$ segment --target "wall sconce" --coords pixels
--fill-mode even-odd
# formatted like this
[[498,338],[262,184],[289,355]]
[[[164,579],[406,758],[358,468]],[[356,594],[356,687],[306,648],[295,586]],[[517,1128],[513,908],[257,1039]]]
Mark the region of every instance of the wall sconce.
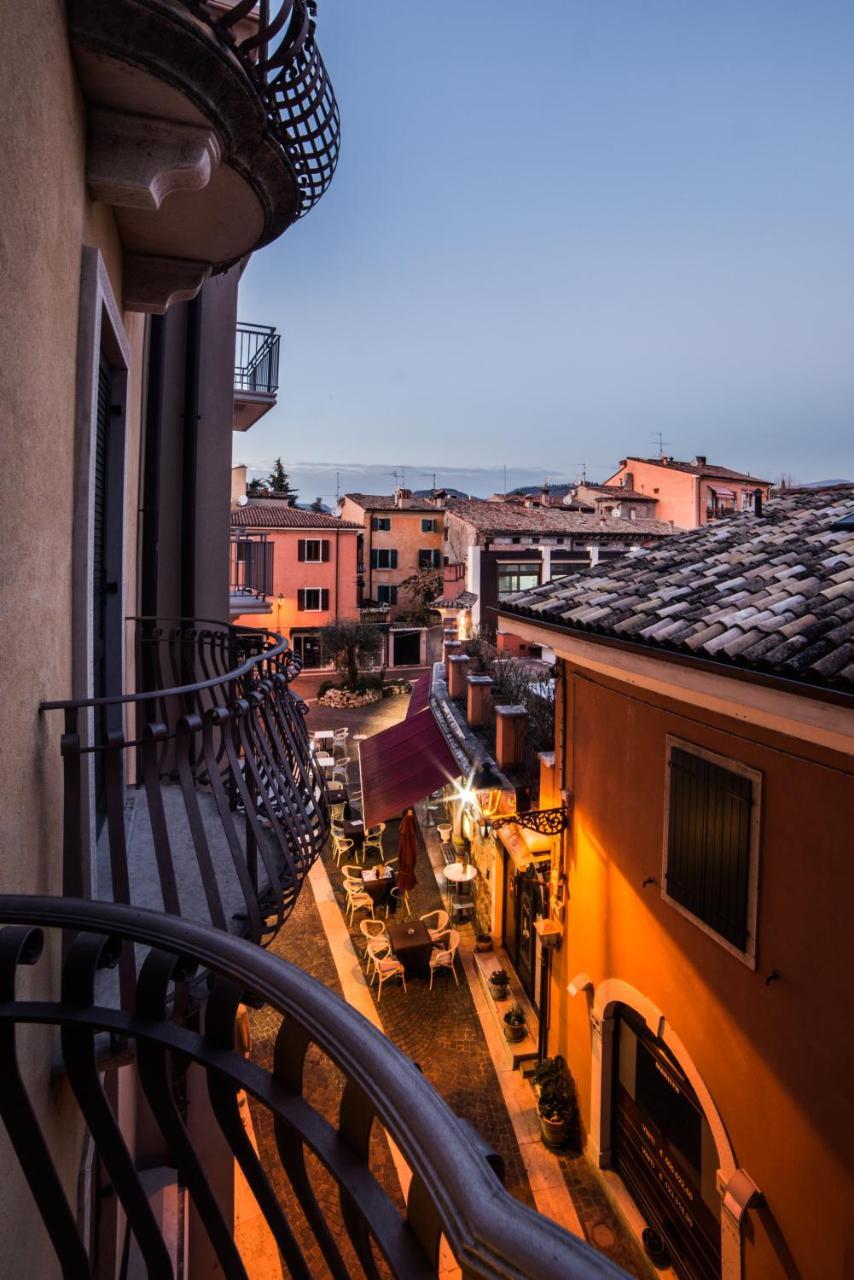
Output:
[[586,972],[578,972],[568,985],[567,990],[570,995],[574,997],[586,990],[594,991],[594,982]]

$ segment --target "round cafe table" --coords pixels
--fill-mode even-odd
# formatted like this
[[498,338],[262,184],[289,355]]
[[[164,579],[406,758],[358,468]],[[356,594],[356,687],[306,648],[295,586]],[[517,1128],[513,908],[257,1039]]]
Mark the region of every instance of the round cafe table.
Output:
[[447,865],[444,869],[445,878],[455,884],[469,886],[478,873],[476,867],[470,863],[465,865],[459,862],[455,862]]

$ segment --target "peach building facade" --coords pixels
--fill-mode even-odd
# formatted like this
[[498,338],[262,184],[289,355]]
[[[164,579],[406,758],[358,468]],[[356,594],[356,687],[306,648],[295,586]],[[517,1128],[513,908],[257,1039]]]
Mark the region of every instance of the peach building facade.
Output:
[[773,501],[774,521],[744,516],[728,523],[726,537],[699,529],[609,570],[536,590],[506,607],[508,628],[555,651],[559,673],[552,800],[565,805],[570,825],[552,852],[543,916],[559,933],[560,945],[542,965],[538,1005],[546,1008],[550,1052],[565,1054],[576,1080],[586,1154],[632,1227],[660,1233],[680,1280],[766,1280],[780,1275],[841,1280],[849,1274],[854,1225],[854,1163],[846,1135],[854,1131],[851,1067],[852,881],[850,833],[854,816],[854,660],[846,635],[854,565],[854,487],[821,495],[805,491]]
[[693,529],[712,521],[752,509],[758,492],[762,501],[767,500],[770,490],[770,482],[738,471],[708,463],[705,457],[697,456],[690,462],[681,462],[667,457],[648,459],[632,457],[622,460],[617,470],[606,482],[607,486],[624,487],[639,494],[656,498],[655,519],[672,523],[678,529]]
[[441,570],[443,562],[443,512],[432,500],[412,496],[409,490],[398,488],[392,496],[346,493],[340,503],[341,520],[358,523],[363,529],[364,559],[360,572],[363,579],[363,600],[387,608],[391,620],[412,609],[412,603],[401,584],[421,569]]
[[[360,613],[357,601],[357,546],[362,532],[359,526],[326,514],[300,510],[275,500],[259,500],[235,508],[231,514],[232,550],[232,580],[246,544],[267,545],[272,558],[270,592],[263,600],[253,601],[250,612],[234,615],[238,625],[261,626],[289,637],[293,648],[308,669],[326,665],[319,634],[323,627],[338,619],[359,619]],[[239,598],[232,597],[232,612],[240,608]]]

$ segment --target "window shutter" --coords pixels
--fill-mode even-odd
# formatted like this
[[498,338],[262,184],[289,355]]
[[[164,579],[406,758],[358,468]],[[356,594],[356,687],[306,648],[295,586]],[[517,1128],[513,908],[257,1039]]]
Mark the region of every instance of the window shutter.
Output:
[[329,590],[325,588],[321,590],[321,599],[320,603],[322,611],[328,611],[329,607]]
[[302,539],[298,539],[298,561],[303,562],[306,560],[306,540]]
[[390,588],[390,605],[396,605],[397,603],[398,589],[396,585],[392,585]]
[[323,562],[328,562],[330,558],[330,545],[329,540],[324,539],[321,543],[321,558]]
[[299,611],[305,611],[306,607],[306,593],[304,589],[298,589],[297,596],[298,603],[297,606]]
[[397,550],[391,550],[390,555],[390,567],[393,569],[397,569],[398,565],[398,554]]
[[677,902],[742,951],[747,944],[752,792],[751,779],[674,746],[671,751],[667,873],[667,893]]
[[375,570],[378,566],[378,550],[375,548],[371,550],[371,568]]

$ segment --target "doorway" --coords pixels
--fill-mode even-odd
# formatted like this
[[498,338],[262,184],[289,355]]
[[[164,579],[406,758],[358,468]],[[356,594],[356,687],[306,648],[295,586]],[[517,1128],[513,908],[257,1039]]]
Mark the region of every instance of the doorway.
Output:
[[392,631],[392,667],[421,665],[421,630]]
[[721,1280],[720,1199],[716,1191],[717,1149],[711,1129],[696,1094],[678,1064],[661,1041],[653,1036],[642,1019],[626,1006],[619,1006],[614,1021],[614,1047],[612,1103],[613,1164],[650,1226],[658,1232],[667,1247],[673,1267],[682,1280]]

